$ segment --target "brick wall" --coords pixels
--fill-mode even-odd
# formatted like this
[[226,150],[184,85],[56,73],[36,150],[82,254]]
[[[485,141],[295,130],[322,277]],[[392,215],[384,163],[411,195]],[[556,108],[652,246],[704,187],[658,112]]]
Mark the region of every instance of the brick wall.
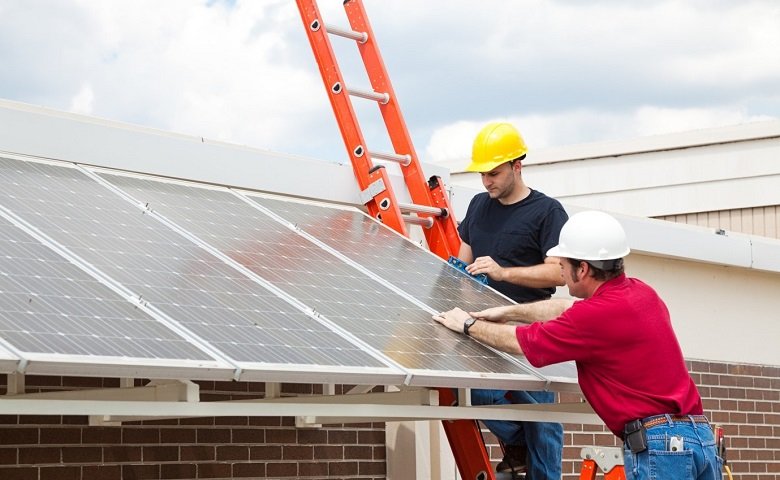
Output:
[[[384,424],[361,424],[297,430],[291,417],[222,417],[138,422],[117,427],[90,427],[85,416],[26,416],[0,415],[0,480],[53,480],[234,479],[242,478],[375,479],[386,478]],[[262,392],[263,384],[223,382],[199,382],[202,401],[255,398]],[[40,377],[26,378],[28,392],[63,389],[117,387],[119,382],[111,379]],[[320,393],[318,385],[285,385],[282,392],[303,394]]]
[[[236,417],[169,420],[128,424],[121,427],[90,427],[82,416],[0,416],[0,480],[59,480],[82,479],[96,480],[280,478],[335,479],[385,479],[384,424],[367,424],[330,426],[319,429],[296,429],[292,418],[266,417]],[[714,422],[724,426],[727,435],[728,458],[735,480],[780,480],[780,368],[700,362],[689,362],[689,368],[702,394],[706,413]],[[582,446],[617,446],[614,436],[601,427],[565,424],[564,479],[578,479],[580,463],[579,452]],[[258,397],[262,392],[263,384],[220,382],[200,382],[203,401]],[[27,377],[27,391],[49,391],[59,389],[118,387],[113,379],[65,379],[57,377]],[[283,393],[311,394],[320,393],[318,385],[284,385]],[[489,447],[495,463],[501,459],[500,449],[493,443]],[[577,396],[565,395],[563,401],[574,401]]]
[[[687,364],[702,397],[705,411],[712,423],[723,426],[726,435],[727,457],[734,479],[745,480],[780,480],[780,368],[749,365],[730,365],[694,361]],[[578,479],[581,465],[580,449],[585,446],[621,446],[613,434],[601,426],[564,424],[564,479],[573,480]],[[491,459],[497,462],[501,459],[501,451],[497,445],[491,445]],[[580,397],[573,395],[563,395],[561,401],[578,401]]]

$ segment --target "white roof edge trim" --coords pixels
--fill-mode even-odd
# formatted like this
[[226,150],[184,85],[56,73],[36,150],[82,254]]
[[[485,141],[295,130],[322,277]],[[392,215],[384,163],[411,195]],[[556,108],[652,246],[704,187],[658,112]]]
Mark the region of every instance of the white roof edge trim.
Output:
[[526,164],[556,163],[567,161],[619,156],[643,153],[674,150],[698,147],[776,138],[780,137],[780,120],[766,120],[743,124],[648,136],[625,140],[592,143],[545,148],[529,152]]
[[[704,263],[759,270],[780,274],[780,241],[773,239],[697,226],[677,223],[656,219],[637,217],[608,212],[620,221],[625,230],[632,252],[661,257],[687,260]],[[564,204],[569,215],[587,209]]]
[[[282,153],[245,145],[234,144],[192,135],[173,133],[158,129],[62,111],[44,107],[0,99],[0,122],[5,126],[0,131],[0,151],[35,158],[48,159],[226,186],[355,205],[361,205],[358,187],[350,163],[337,163],[302,155]],[[390,164],[387,169],[399,202],[409,203],[410,199],[399,166]],[[426,176],[438,175],[448,185],[450,178],[449,169],[439,165],[420,162]],[[340,143],[340,139],[334,137],[334,143]]]
[[[661,257],[687,260],[704,263],[760,270],[772,273],[780,273],[780,240],[728,231],[718,234],[714,228],[708,228],[643,217],[638,217],[608,212],[620,221],[626,232],[632,252]],[[453,207],[456,213],[461,212],[464,216],[470,199],[476,194],[482,191],[474,188],[456,185],[451,188]],[[569,215],[590,209],[561,202]]]
[[753,256],[752,260],[753,268],[760,270],[772,272],[780,272],[780,242],[773,239],[751,236],[750,239]]
[[[653,152],[685,149],[695,147],[752,141],[766,139],[780,138],[780,120],[766,120],[723,127],[708,128],[674,133],[654,135],[630,139],[556,146],[529,150],[527,157],[523,162],[524,165],[548,164],[608,157],[614,157]],[[463,159],[453,159],[441,164],[451,167],[451,173],[466,173],[464,169],[468,162],[465,156]]]

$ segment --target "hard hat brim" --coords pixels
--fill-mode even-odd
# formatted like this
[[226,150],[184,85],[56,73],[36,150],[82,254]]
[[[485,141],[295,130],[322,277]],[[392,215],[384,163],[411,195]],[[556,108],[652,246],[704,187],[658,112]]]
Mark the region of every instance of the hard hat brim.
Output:
[[546,252],[546,257],[552,257],[569,258],[581,260],[612,260],[625,257],[631,252],[630,248],[626,248],[618,255],[609,255],[608,258],[595,258],[591,255],[577,255],[572,252],[567,251],[559,245],[557,245]]
[[498,161],[485,163],[481,162],[472,161],[464,170],[468,172],[472,172],[483,173],[488,172],[505,163],[512,161],[513,160],[500,160]]

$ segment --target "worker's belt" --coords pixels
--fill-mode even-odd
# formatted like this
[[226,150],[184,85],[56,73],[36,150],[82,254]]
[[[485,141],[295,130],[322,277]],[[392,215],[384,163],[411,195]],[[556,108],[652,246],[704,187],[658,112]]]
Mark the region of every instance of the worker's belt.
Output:
[[665,423],[669,420],[675,422],[710,423],[705,415],[692,415],[688,416],[680,415],[657,415],[641,419],[642,426],[646,429]]
[[709,423],[707,417],[703,415],[692,415],[688,416],[678,415],[656,415],[642,419],[633,420],[625,425],[623,434],[624,442],[633,453],[639,453],[647,450],[647,429],[667,423],[670,421],[674,422],[701,423]]

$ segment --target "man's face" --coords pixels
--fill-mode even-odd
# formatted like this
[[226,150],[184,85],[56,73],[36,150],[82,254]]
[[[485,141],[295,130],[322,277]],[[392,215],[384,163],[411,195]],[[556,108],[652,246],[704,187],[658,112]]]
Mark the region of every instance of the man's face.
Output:
[[515,162],[506,162],[485,173],[481,173],[481,177],[483,185],[486,189],[490,197],[494,199],[500,200],[509,196],[512,194],[517,184],[517,177],[515,173],[516,168],[514,166]]

